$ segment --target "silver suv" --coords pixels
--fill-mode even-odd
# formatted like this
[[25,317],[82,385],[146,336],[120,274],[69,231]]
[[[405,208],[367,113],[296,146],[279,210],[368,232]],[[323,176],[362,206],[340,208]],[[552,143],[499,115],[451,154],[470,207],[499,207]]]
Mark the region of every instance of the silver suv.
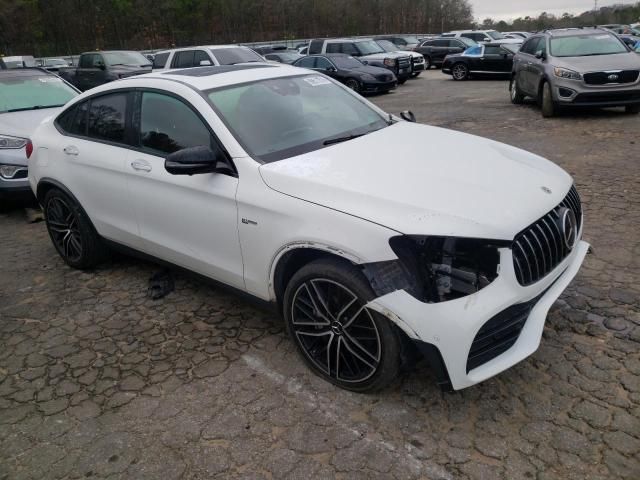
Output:
[[538,101],[544,117],[554,116],[561,107],[570,106],[610,107],[625,106],[628,113],[640,113],[640,56],[633,52],[613,33],[603,29],[594,28],[550,30],[534,35],[525,42],[515,57],[510,85],[511,101],[516,104],[522,103],[525,97],[532,97]]

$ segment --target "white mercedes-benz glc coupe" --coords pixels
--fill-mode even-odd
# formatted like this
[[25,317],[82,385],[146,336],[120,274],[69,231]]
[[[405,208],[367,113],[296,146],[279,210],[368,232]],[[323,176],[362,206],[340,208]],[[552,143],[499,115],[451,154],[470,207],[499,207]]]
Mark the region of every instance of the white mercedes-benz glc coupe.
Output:
[[[301,356],[313,371],[346,390],[369,391],[388,386],[417,351],[428,359],[442,388],[460,390],[496,375],[532,354],[538,348],[548,310],[576,274],[590,246],[581,240],[583,220],[580,199],[569,175],[551,162],[521,150],[478,137],[405,121],[386,113],[326,76],[294,67],[258,63],[170,71],[127,78],[91,90],[73,100],[59,115],[44,122],[34,134],[28,179],[45,212],[46,224],[53,244],[68,266],[84,269],[96,266],[110,246],[122,246],[198,273],[277,305]],[[420,146],[426,142],[433,147],[426,154]]]

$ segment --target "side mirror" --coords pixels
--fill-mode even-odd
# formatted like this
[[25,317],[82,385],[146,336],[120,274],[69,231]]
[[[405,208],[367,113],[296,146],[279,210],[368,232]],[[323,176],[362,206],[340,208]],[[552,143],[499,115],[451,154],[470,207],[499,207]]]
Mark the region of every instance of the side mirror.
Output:
[[546,57],[545,53],[541,50],[540,50],[535,53],[535,57],[538,59],[542,59],[542,60],[546,59]]
[[401,118],[408,122],[415,123],[416,121],[415,115],[414,115],[412,111],[406,110],[400,113]]
[[212,64],[213,63],[209,60],[201,60],[199,63],[200,66],[211,66]]
[[214,152],[209,146],[197,146],[183,149],[168,155],[165,159],[165,168],[167,172],[173,175],[189,175],[209,173],[215,173],[217,170],[217,163],[221,156],[219,152]]
[[100,70],[104,70],[106,69],[106,65],[104,63],[100,63],[99,62],[98,67]]

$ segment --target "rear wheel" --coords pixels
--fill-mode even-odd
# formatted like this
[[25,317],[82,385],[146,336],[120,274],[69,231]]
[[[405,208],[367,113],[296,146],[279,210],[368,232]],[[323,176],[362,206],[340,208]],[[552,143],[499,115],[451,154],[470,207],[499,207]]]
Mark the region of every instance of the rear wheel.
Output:
[[48,232],[54,246],[65,262],[73,268],[82,269],[92,268],[105,259],[107,251],[105,246],[86,215],[79,205],[70,197],[58,189],[51,189],[44,197],[44,215]]
[[465,64],[461,63],[455,63],[452,68],[452,76],[454,80],[459,81],[463,81],[468,79],[469,75],[469,69]]
[[558,111],[558,108],[552,97],[551,88],[550,84],[547,82],[545,82],[542,88],[541,97],[541,108],[542,114],[544,118],[549,118],[557,115]]
[[430,57],[426,57],[425,55],[424,59],[425,65],[425,70],[429,70],[431,68],[432,64]]
[[348,263],[333,259],[321,259],[305,265],[293,276],[286,289],[283,304],[287,329],[306,364],[317,374],[326,380],[348,390],[363,392],[379,390],[389,385],[398,377],[400,370],[400,336],[393,325],[384,317],[365,307],[375,296],[362,272]]
[[345,83],[346,86],[352,90],[356,92],[359,92],[360,90],[360,85],[358,81],[354,79],[348,79]]
[[640,104],[637,104],[633,105],[627,105],[625,108],[626,113],[631,114],[639,114],[640,112]]
[[519,88],[517,84],[517,78],[513,77],[511,81],[510,88],[510,94],[511,102],[514,104],[522,104],[524,100],[524,95],[521,93]]

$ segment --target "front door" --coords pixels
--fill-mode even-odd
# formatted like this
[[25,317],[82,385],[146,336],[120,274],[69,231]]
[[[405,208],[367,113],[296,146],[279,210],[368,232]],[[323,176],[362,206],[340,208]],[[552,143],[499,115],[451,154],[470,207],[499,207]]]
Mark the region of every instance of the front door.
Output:
[[146,252],[154,256],[202,274],[238,288],[244,289],[243,268],[238,232],[236,196],[238,180],[236,175],[221,173],[210,173],[188,176],[169,174],[164,167],[165,156],[184,148],[199,146],[213,146],[216,140],[205,122],[190,105],[180,98],[156,91],[144,91],[137,94],[136,115],[139,119],[139,150],[130,152],[126,167],[128,171],[128,186]]

